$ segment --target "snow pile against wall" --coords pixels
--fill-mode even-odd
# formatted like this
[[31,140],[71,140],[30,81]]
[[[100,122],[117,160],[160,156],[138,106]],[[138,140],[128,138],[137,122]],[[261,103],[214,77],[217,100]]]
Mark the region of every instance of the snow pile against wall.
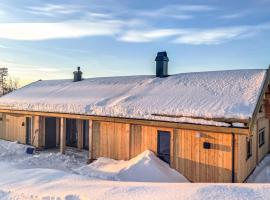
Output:
[[247,182],[252,183],[270,183],[270,155],[269,155],[265,157],[256,168],[249,178],[248,178]]
[[58,80],[38,81],[0,98],[0,107],[20,110],[54,112],[93,115],[145,119],[207,124],[221,126],[227,124],[211,121],[207,121],[200,119],[192,119],[189,117],[224,118],[248,119],[252,114],[256,105],[266,74],[266,70],[257,70],[240,70],[188,73],[172,75],[166,78],[157,78],[153,76],[107,77],[109,78],[92,78],[77,82],[70,80]]
[[88,165],[83,167],[76,170],[79,174],[86,175],[90,177],[95,177],[103,179],[111,180],[124,181],[147,182],[190,182],[186,178],[179,173],[173,169],[169,167],[169,165],[157,158],[153,152],[147,150],[134,158],[128,161],[119,161],[107,158],[98,158],[98,160]]

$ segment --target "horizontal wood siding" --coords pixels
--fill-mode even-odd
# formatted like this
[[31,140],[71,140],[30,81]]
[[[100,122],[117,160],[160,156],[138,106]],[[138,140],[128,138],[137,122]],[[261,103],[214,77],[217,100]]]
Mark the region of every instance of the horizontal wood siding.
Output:
[[[228,134],[205,132],[201,132],[189,130],[179,130],[174,132],[174,149],[175,153],[174,158],[175,168],[192,182],[231,182],[232,172],[232,135]],[[208,141],[211,145],[211,149],[203,149],[203,143]]]

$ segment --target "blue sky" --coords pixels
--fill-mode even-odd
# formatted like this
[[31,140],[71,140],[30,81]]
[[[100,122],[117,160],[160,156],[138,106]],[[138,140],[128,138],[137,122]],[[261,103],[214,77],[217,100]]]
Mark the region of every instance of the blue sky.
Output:
[[155,70],[154,58],[157,52],[166,50],[170,59],[169,70],[170,74],[183,72],[248,68],[267,68],[270,63],[270,0],[229,0],[225,1],[217,0],[184,0],[180,1],[172,0],[146,0],[142,1],[134,0],[53,0],[1,0],[0,5],[0,66],[8,67],[11,76],[19,78],[21,82],[25,83],[40,79],[48,79],[71,78],[76,66],[81,66],[85,77],[145,74],[154,74]]

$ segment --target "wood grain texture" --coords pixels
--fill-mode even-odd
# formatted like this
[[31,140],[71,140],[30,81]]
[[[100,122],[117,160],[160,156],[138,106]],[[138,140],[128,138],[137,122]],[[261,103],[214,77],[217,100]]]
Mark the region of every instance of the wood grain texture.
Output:
[[66,118],[61,118],[60,121],[60,152],[63,154],[65,154],[66,146]]
[[0,134],[0,138],[5,140],[16,141],[17,141],[24,144],[26,143],[26,120],[25,116],[20,115],[16,114],[4,114],[2,118],[2,126],[1,128],[2,130]]
[[79,119],[76,120],[76,125],[78,134],[76,135],[78,135],[78,139],[77,148],[81,150],[83,149],[83,121]]
[[131,125],[122,123],[100,122],[94,121],[93,124],[93,156],[94,158],[103,157],[107,157],[115,159],[124,160],[126,160],[130,158],[129,154],[130,134],[130,126]]
[[[189,130],[178,130],[178,132],[173,135],[175,135],[174,144],[175,151],[174,158],[175,168],[192,182],[231,182],[232,158],[231,135],[227,134],[206,132],[200,132]],[[208,142],[212,145],[210,149],[203,149],[203,142]]]

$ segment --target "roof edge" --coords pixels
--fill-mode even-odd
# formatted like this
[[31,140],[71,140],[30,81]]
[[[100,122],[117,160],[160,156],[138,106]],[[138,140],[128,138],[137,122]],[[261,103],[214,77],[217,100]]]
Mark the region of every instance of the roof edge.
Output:
[[254,126],[256,117],[259,111],[259,109],[264,97],[264,95],[266,91],[270,81],[270,64],[267,70],[266,75],[266,76],[264,80],[263,87],[261,89],[260,94],[253,112],[252,117],[250,120],[249,126],[250,132],[251,132]]
[[212,132],[221,133],[230,133],[228,134],[234,133],[244,135],[248,135],[249,131],[249,129],[248,128],[240,127],[227,127],[223,126],[205,125],[188,123],[163,121],[157,120],[128,118],[118,117],[101,116],[89,115],[78,114],[62,113],[45,112],[31,111],[15,110],[7,109],[0,109],[0,113],[15,114],[32,115],[30,116],[37,115],[35,116],[54,117],[72,118],[79,119],[85,119],[101,121],[115,122],[124,123],[136,123],[140,125],[144,125],[162,127],[168,127],[182,129],[183,129]]

